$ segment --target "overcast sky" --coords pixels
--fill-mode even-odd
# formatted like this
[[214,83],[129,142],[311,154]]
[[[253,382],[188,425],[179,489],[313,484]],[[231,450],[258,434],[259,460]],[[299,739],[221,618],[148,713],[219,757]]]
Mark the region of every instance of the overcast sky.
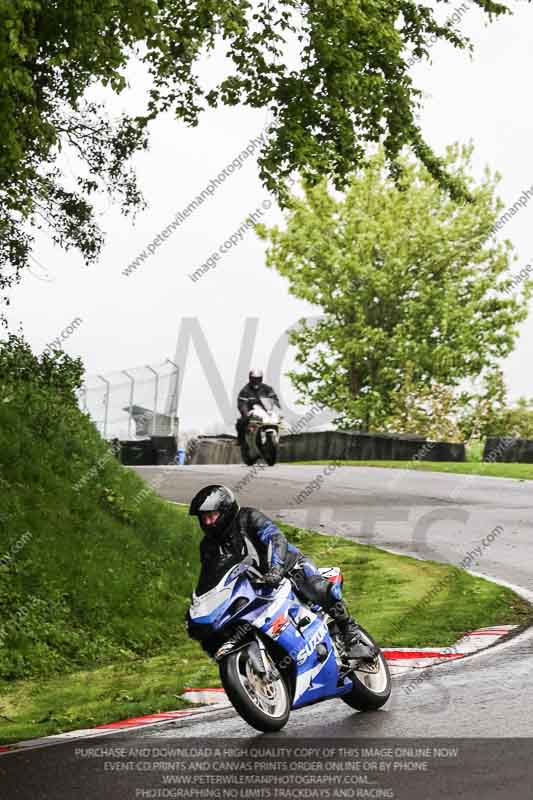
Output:
[[[90,377],[174,358],[179,329],[185,317],[196,319],[207,340],[231,403],[246,319],[257,319],[256,338],[252,343],[253,365],[267,369],[275,344],[281,353],[283,333],[301,317],[316,315],[317,309],[288,295],[287,282],[263,264],[265,245],[250,231],[216,262],[216,267],[194,282],[189,276],[237,230],[249,213],[259,208],[267,225],[283,219],[259,181],[255,150],[177,230],[130,276],[121,273],[170,221],[260,133],[268,121],[267,111],[237,108],[206,112],[197,128],[190,129],[166,116],[153,125],[149,152],[134,159],[148,207],[134,223],[102,200],[100,221],[108,236],[99,264],[86,268],[77,253],[65,253],[53,246],[45,234],[38,236],[35,254],[38,263],[13,292],[8,316],[12,331],[20,325],[35,351],[58,338],[75,317],[83,320],[61,346],[71,355],[81,356]],[[465,9],[458,27],[472,38],[475,48],[473,56],[442,43],[431,48],[431,61],[412,66],[414,81],[426,94],[420,121],[427,140],[440,153],[449,142],[474,140],[475,171],[480,178],[485,164],[501,173],[500,195],[508,207],[533,183],[533,124],[530,83],[533,66],[533,9],[529,3],[513,0],[513,16],[488,24],[485,16],[470,2],[450,4],[444,11],[446,17],[459,7]],[[203,428],[220,419],[223,405],[214,398],[193,348],[188,351],[178,412],[185,428]],[[522,325],[518,347],[504,365],[512,397],[533,396],[533,317]],[[530,233],[533,217],[533,199],[499,234],[513,241],[518,258],[516,271],[533,259]],[[130,92],[110,105],[111,111],[140,109],[147,83],[141,68],[130,69]],[[206,79],[215,79],[223,66],[217,56],[203,66]],[[281,382],[284,404],[300,412],[287,379]],[[125,389],[114,397],[113,419],[126,398]],[[282,372],[291,367],[292,357],[289,349]],[[162,381],[160,396],[165,397],[168,382]],[[266,373],[266,379],[276,382],[278,376]]]

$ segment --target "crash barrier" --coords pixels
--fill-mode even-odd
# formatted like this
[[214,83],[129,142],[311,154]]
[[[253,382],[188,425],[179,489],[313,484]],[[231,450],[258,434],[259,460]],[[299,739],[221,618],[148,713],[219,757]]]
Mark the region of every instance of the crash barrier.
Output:
[[426,441],[423,437],[388,434],[375,434],[326,431],[327,432],[305,433],[286,436],[281,438],[280,447],[280,460],[289,462],[311,460],[376,460],[465,461],[465,444]]
[[488,437],[485,443],[483,458],[483,462],[528,463],[533,463],[533,440],[516,438],[509,436],[507,437]]
[[219,436],[201,436],[195,439],[193,445],[187,449],[186,458],[186,464],[238,464],[242,463],[240,451],[236,437],[225,435]]
[[123,465],[132,466],[159,465],[164,465],[174,463],[177,451],[177,447],[176,438],[172,436],[155,436],[148,439],[133,441],[122,441],[120,444],[120,460]]
[[[390,434],[373,434],[326,431],[325,432],[305,433],[282,436],[280,440],[280,461],[285,462],[324,460],[395,460],[464,462],[466,457],[464,444],[439,442],[429,442],[421,437],[412,437]],[[187,464],[226,464],[241,463],[240,451],[235,437],[228,436],[210,437],[197,438],[195,448],[187,455]]]

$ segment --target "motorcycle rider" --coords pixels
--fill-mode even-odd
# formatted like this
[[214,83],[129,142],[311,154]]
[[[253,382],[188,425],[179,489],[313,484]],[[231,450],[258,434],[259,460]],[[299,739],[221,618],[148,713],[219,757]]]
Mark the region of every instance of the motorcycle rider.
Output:
[[244,441],[248,416],[254,405],[258,404],[261,405],[261,398],[271,398],[280,409],[279,398],[271,386],[263,383],[263,371],[252,369],[249,373],[249,378],[248,382],[240,391],[237,402],[238,409],[241,416],[237,421],[236,426],[239,445],[243,445]]
[[[289,577],[299,595],[308,603],[318,605],[337,622],[349,658],[373,658],[375,654],[373,648],[360,641],[358,625],[350,615],[342,597],[341,586],[336,583],[331,583],[321,575],[312,560],[289,542],[273,521],[260,511],[250,507],[240,507],[232,491],[223,485],[208,485],[199,491],[192,499],[189,510],[190,515],[197,516],[204,536],[200,544],[201,571],[195,594],[202,594],[212,588],[231,566],[240,562],[247,556],[253,556],[254,566],[262,572],[262,579],[270,587],[276,588],[285,576]],[[187,614],[188,631],[190,636],[201,641],[204,626],[196,626]]]

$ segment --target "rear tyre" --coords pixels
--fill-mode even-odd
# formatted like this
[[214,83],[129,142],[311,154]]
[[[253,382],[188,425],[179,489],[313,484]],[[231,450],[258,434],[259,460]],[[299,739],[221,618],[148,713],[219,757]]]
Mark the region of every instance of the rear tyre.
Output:
[[364,628],[361,628],[361,637],[364,642],[372,645],[378,649],[378,654],[372,663],[358,662],[360,666],[354,670],[351,676],[353,687],[349,693],[340,698],[351,707],[360,711],[369,711],[376,710],[383,706],[389,698],[391,693],[391,681],[390,672],[386,661],[378,645]]
[[275,732],[284,727],[289,717],[291,706],[288,689],[281,676],[274,680],[269,679],[255,671],[251,660],[248,656],[248,648],[242,648],[226,657],[219,666],[222,683],[228,697],[236,710],[243,719],[254,728],[263,732]]
[[253,466],[256,462],[258,460],[257,457],[250,457],[249,449],[246,443],[241,445],[241,456],[243,461],[246,466]]

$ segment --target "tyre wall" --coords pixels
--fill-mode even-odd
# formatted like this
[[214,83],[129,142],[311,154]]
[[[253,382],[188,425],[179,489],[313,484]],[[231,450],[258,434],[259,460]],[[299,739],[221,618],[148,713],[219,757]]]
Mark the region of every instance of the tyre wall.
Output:
[[523,439],[519,439],[512,437],[488,437],[485,444],[483,459],[484,462],[523,463],[533,463],[533,440]]
[[[407,460],[446,461],[461,462],[465,461],[465,444],[437,442],[428,442],[422,438],[384,435],[345,433],[334,431],[306,433],[282,436],[280,442],[280,462],[325,460]],[[228,464],[241,463],[239,448],[235,437],[199,437],[195,448],[188,454],[187,463],[194,464]]]

